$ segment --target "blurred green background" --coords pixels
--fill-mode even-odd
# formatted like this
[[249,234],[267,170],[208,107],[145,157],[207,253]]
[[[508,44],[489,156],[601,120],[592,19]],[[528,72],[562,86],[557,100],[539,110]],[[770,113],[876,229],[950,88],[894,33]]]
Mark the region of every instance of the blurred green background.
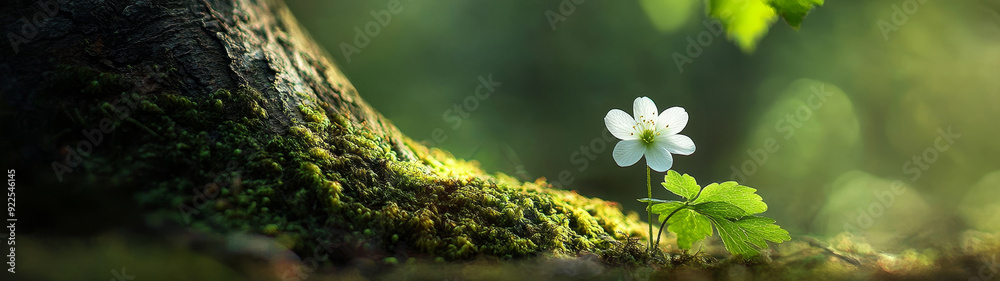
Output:
[[[409,136],[453,153],[457,157],[479,161],[486,170],[508,173],[529,181],[541,177],[583,194],[621,202],[627,210],[642,212],[644,206],[634,200],[645,196],[643,163],[624,168],[616,166],[610,153],[616,141],[603,140],[605,114],[614,107],[631,113],[633,98],[649,95],[661,110],[682,105],[690,115],[690,122],[682,133],[694,139],[698,149],[692,156],[675,156],[673,169],[694,176],[703,184],[734,179],[757,189],[770,207],[766,214],[794,234],[832,235],[850,229],[883,246],[933,241],[914,239],[942,221],[952,223],[940,234],[955,234],[966,229],[1000,232],[1000,212],[999,110],[1000,102],[1000,1],[829,1],[809,14],[798,32],[779,19],[752,52],[745,52],[723,35],[713,34],[701,0],[585,1],[402,1],[383,26],[376,15],[388,9],[386,0],[351,1],[286,0],[302,24],[326,48],[365,99]],[[501,84],[490,96],[474,95],[481,75]],[[654,197],[673,199],[671,194],[657,185],[663,174],[654,176]],[[359,48],[356,38],[369,25],[369,43]],[[453,110],[455,106],[472,108],[464,119]],[[358,47],[346,60],[343,44]],[[433,139],[435,129],[448,138],[442,142]],[[678,68],[678,56],[692,59]]]

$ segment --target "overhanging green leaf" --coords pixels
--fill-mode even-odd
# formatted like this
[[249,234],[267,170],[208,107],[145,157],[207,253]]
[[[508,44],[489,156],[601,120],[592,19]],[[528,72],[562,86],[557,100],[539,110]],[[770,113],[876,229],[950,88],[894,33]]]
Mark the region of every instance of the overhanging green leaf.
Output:
[[757,43],[768,31],[770,27],[776,19],[777,15],[774,9],[760,0],[710,0],[708,3],[708,11],[710,16],[720,21],[724,26],[729,37],[733,40],[746,52],[752,52],[755,48]]
[[825,0],[708,0],[708,14],[723,24],[729,37],[733,40],[746,52],[751,52],[756,48],[756,44],[764,37],[779,15],[793,28],[798,29],[803,19],[814,7],[823,5]]
[[824,0],[767,0],[767,4],[777,11],[788,24],[794,28],[798,29],[804,17],[816,6],[821,6],[824,4]]

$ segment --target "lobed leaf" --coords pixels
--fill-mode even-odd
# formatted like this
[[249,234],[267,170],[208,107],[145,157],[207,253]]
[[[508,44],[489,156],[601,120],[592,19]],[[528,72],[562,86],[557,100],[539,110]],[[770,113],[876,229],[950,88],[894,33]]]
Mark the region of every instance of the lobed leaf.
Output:
[[664,178],[664,182],[660,184],[669,191],[684,198],[689,202],[695,199],[698,195],[698,193],[701,189],[694,178],[687,174],[681,175],[677,172],[673,170],[668,170],[667,174]]
[[723,202],[708,202],[692,205],[691,208],[701,214],[730,219],[738,219],[752,214],[729,203]]
[[719,184],[714,183],[707,186],[701,191],[701,195],[691,203],[697,204],[709,202],[723,202],[731,204],[744,210],[749,214],[746,215],[762,213],[767,210],[767,205],[763,202],[761,197],[755,193],[756,189],[740,185],[733,181],[730,181]]
[[737,224],[727,219],[714,216],[707,216],[717,230],[722,240],[727,251],[736,256],[745,257],[751,257],[759,255],[759,251],[749,243],[750,239],[746,231],[745,231]]
[[766,248],[767,246],[764,240],[780,243],[791,239],[789,233],[775,224],[775,220],[766,217],[754,216],[750,216],[741,219],[735,222],[741,228],[746,231],[751,242],[761,248]]
[[662,184],[666,189],[684,198],[687,201],[674,201],[649,198],[638,199],[642,202],[657,203],[650,207],[650,211],[660,215],[659,221],[662,222],[670,216],[667,230],[676,234],[678,247],[682,249],[690,249],[694,243],[712,235],[713,227],[719,234],[727,250],[735,256],[747,258],[759,255],[761,249],[767,248],[767,241],[778,243],[791,240],[789,233],[775,224],[775,220],[753,215],[767,211],[767,206],[753,188],[741,185],[732,181],[720,183],[713,183],[701,188],[692,176],[683,175],[671,170],[666,175]]
[[661,203],[652,205],[651,210],[652,213],[658,214],[662,216],[660,220],[662,222],[664,217],[668,215],[677,209],[685,206],[685,202],[671,201],[673,202]]
[[[690,249],[694,242],[704,239],[712,235],[712,225],[708,218],[691,209],[685,209],[679,211],[672,216],[669,221],[668,231],[675,233],[677,236],[677,244],[680,249]],[[661,215],[661,221],[663,220]]]
[[733,255],[747,258],[756,256],[760,254],[759,249],[767,248],[766,240],[778,243],[791,240],[787,231],[774,224],[774,220],[766,217],[750,216],[735,221],[720,217],[709,215],[708,217],[719,233],[727,250]]

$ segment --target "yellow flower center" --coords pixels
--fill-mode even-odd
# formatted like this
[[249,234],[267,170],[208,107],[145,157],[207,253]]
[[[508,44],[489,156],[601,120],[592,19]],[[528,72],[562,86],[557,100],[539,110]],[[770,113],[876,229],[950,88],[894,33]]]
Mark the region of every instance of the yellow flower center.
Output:
[[650,130],[646,129],[648,130],[642,130],[640,133],[639,138],[641,142],[647,145],[648,145],[652,144],[656,135],[654,131],[655,130]]
[[[639,139],[642,143],[648,147],[654,142],[656,136],[660,136],[660,133],[656,132],[656,127],[655,122],[651,119],[645,119],[644,116],[639,116],[639,122],[635,125],[631,127],[638,131],[639,135]],[[670,127],[668,123],[665,127]]]

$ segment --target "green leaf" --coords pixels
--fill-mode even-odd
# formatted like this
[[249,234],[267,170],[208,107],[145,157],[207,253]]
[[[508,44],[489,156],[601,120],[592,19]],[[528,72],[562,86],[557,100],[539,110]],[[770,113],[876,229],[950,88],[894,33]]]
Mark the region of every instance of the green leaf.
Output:
[[751,257],[759,255],[759,251],[748,243],[750,239],[745,231],[737,224],[727,219],[714,216],[708,216],[709,219],[718,231],[726,249],[733,255],[744,257]]
[[728,35],[734,41],[746,52],[752,52],[758,43],[768,31],[779,15],[793,28],[798,29],[804,17],[816,6],[824,5],[824,0],[708,0],[708,15],[717,19],[724,25]]
[[677,236],[677,244],[680,249],[690,249],[694,242],[701,240],[712,235],[712,227],[711,223],[707,217],[696,212],[690,209],[685,209],[679,211],[672,216],[669,221],[668,231],[675,233]]
[[739,47],[747,52],[752,52],[755,48],[758,41],[767,33],[769,28],[778,17],[774,9],[760,0],[710,0],[708,6],[708,11],[710,16],[719,20],[724,26],[729,37],[736,42]]
[[752,214],[744,210],[731,204],[724,202],[707,202],[705,203],[696,204],[691,206],[692,209],[702,214],[715,216],[730,219],[738,219]]
[[652,206],[651,211],[659,215],[659,221],[662,222],[669,216],[668,226],[667,230],[676,234],[677,238],[678,247],[682,249],[689,249],[697,241],[712,235],[712,227],[710,222],[707,217],[691,209],[684,209],[690,206],[683,202],[670,202],[657,204]]
[[764,240],[770,241],[778,243],[785,241],[789,241],[791,238],[788,232],[775,224],[775,220],[766,217],[754,216],[749,216],[736,221],[736,224],[745,231],[746,231],[750,242],[761,248],[766,248],[767,246]]
[[664,182],[660,184],[671,192],[684,198],[689,202],[696,198],[701,188],[694,178],[687,174],[681,175],[677,172],[673,170],[668,170],[667,174],[664,178]]
[[768,218],[753,216],[747,217],[734,221],[725,218],[714,216],[707,216],[708,218],[718,231],[724,243],[726,249],[733,255],[747,258],[759,255],[759,249],[768,247],[765,240],[778,243],[791,240],[788,232],[775,225],[773,220]]
[[787,23],[795,29],[799,28],[804,17],[816,6],[821,6],[824,4],[824,0],[767,0],[768,4],[778,12]]
[[702,190],[698,198],[691,203],[697,204],[709,202],[723,202],[731,204],[744,210],[749,214],[746,215],[761,213],[767,210],[767,205],[763,202],[761,197],[755,193],[756,189],[740,185],[732,181],[728,181],[721,184],[714,183],[707,186]]
[[660,222],[662,222],[665,217],[677,209],[685,206],[684,202],[673,201],[673,202],[654,204],[651,208],[651,212],[657,214],[661,215]]
[[711,235],[713,228],[719,233],[727,250],[735,256],[749,258],[760,254],[760,250],[767,247],[767,240],[778,243],[790,240],[788,232],[777,225],[773,219],[753,215],[767,211],[767,206],[753,188],[741,185],[733,181],[709,184],[701,190],[694,178],[670,170],[666,175],[662,184],[666,189],[680,196],[684,197],[686,201],[673,201],[648,198],[639,199],[640,202],[654,202],[649,211],[658,214],[660,223],[669,217],[667,230],[676,234],[678,247],[682,249],[690,249],[694,243]]

